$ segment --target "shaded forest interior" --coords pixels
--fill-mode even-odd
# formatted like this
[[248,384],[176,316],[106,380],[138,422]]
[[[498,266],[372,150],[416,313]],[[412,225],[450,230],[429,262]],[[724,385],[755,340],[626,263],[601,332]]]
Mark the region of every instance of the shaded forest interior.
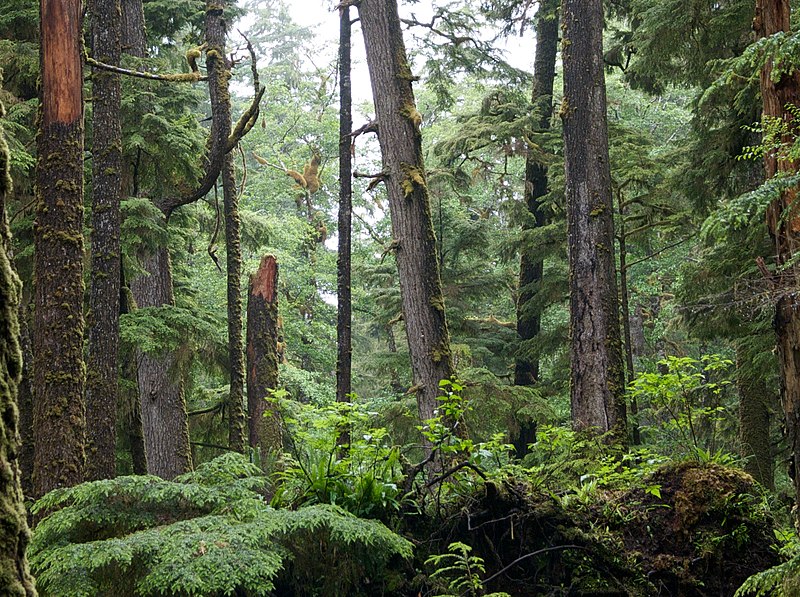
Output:
[[504,0],[295,2],[274,0],[0,0],[0,595],[16,596],[588,596],[800,596],[800,329],[797,192],[800,185],[800,61],[791,0]]

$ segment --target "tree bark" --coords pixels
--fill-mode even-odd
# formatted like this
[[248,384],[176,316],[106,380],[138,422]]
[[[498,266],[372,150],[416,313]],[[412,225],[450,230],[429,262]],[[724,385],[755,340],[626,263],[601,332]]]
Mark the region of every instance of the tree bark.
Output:
[[578,429],[590,429],[601,433],[613,430],[618,441],[624,441],[626,424],[624,399],[622,350],[620,336],[614,258],[614,239],[602,40],[604,18],[602,0],[563,0],[562,9],[563,32],[564,96],[561,112],[564,127],[566,186],[570,275],[571,365],[571,398],[573,425]]
[[[632,340],[630,306],[628,287],[627,242],[625,215],[625,208],[621,189],[618,193],[618,204],[620,229],[618,237],[619,243],[620,298],[621,315],[623,328],[625,353],[626,373],[624,380],[626,386],[635,379],[634,358],[634,352]],[[638,401],[634,395],[631,399],[631,412],[633,421],[631,422],[632,440],[633,445],[640,445],[641,441],[638,419]]]
[[[92,185],[91,284],[89,302],[86,395],[87,418],[93,422],[87,434],[86,480],[94,480],[115,477],[116,422],[118,394],[120,268],[121,264],[120,230],[121,222],[120,212],[122,156],[120,75],[94,68],[92,75],[93,88],[93,172]],[[103,63],[118,66],[120,61],[120,0],[93,0],[91,8],[93,51],[95,57]]]
[[747,364],[752,361],[752,355],[748,355],[742,343],[738,343],[736,349],[737,371],[737,387],[739,395],[739,434],[742,456],[745,460],[744,469],[766,488],[774,490],[774,457],[772,448],[770,428],[771,416],[769,407],[771,398],[766,382],[762,376],[757,374],[747,374],[748,368]]
[[396,0],[362,0],[358,6],[364,37],[378,127],[384,174],[388,192],[393,238],[392,245],[397,263],[405,323],[420,419],[431,419],[438,406],[439,382],[452,377],[454,373],[434,231],[421,144],[421,117],[416,107],[412,85],[413,77],[407,59]]
[[146,55],[146,27],[142,0],[122,0],[121,5],[121,47],[124,52],[132,56],[143,57]]
[[337,401],[348,401],[352,390],[352,333],[351,260],[352,190],[352,156],[351,151],[352,109],[351,54],[351,24],[349,7],[340,8],[339,70],[340,86],[339,160],[339,179],[340,185],[338,222],[337,303]]
[[[533,112],[538,116],[536,126],[539,131],[549,130],[553,111],[553,94],[558,37],[558,0],[548,0],[540,4],[537,15],[536,36],[536,51],[534,65],[534,79],[532,97]],[[540,314],[531,307],[531,303],[536,296],[543,272],[543,260],[523,247],[520,260],[519,296],[517,303],[517,332],[521,343],[532,340],[539,334],[541,325]],[[548,167],[529,156],[526,160],[524,198],[532,223],[526,223],[523,230],[544,226],[548,223],[548,216],[542,208],[542,198],[548,193]],[[526,358],[518,355],[515,361],[515,385],[532,386],[539,380],[539,358]]]
[[229,416],[229,449],[244,453],[247,424],[244,401],[244,386],[245,370],[243,346],[243,326],[241,288],[241,270],[242,264],[240,223],[237,192],[234,174],[234,166],[232,157],[230,153],[225,158],[222,175],[226,241],[228,345],[230,369],[230,383],[228,408]]
[[[21,291],[21,284],[13,269],[9,254],[10,238],[5,211],[5,199],[11,190],[11,181],[9,173],[9,151],[4,139],[0,135],[0,472],[0,560],[0,591],[10,597],[35,597],[36,593],[26,558],[27,545],[30,539],[17,460],[20,444],[17,413],[17,387],[21,380],[23,366],[18,319],[18,308]],[[0,103],[0,119],[5,115],[4,107]]]
[[[791,450],[790,472],[794,483],[796,499],[800,498],[800,312],[796,301],[797,265],[792,263],[798,248],[798,220],[795,206],[796,190],[786,192],[769,206],[767,212],[767,226],[775,244],[775,254],[778,271],[779,290],[774,323],[777,339],[778,357],[781,364],[781,390],[787,439]],[[769,62],[761,69],[760,84],[763,103],[763,116],[791,121],[794,116],[784,107],[788,104],[798,105],[800,101],[800,73],[795,70],[782,74],[778,81],[772,81],[773,64]],[[789,0],[756,0],[754,27],[757,37],[767,37],[778,32],[791,32],[791,12]],[[787,159],[780,159],[773,152],[765,157],[766,180],[782,172],[796,172],[797,164]],[[789,138],[782,140],[790,146],[794,139]]]
[[[534,79],[532,95],[532,109],[538,117],[536,125],[538,131],[549,131],[553,110],[553,94],[558,37],[558,0],[547,0],[539,5],[536,23],[536,45],[534,65]],[[519,292],[517,304],[517,332],[522,352],[539,333],[541,328],[541,313],[533,304],[543,277],[544,261],[527,247],[523,247],[520,257]],[[548,167],[528,155],[526,159],[524,197],[530,220],[522,228],[526,230],[546,225],[549,219],[542,206],[542,200],[548,191]],[[539,381],[539,358],[517,355],[515,361],[514,385],[533,386]],[[519,429],[518,436],[514,442],[517,457],[523,457],[528,451],[528,445],[536,439],[536,422],[527,418],[517,422]]]
[[259,268],[251,278],[249,287],[247,311],[247,395],[249,411],[249,442],[251,447],[261,449],[262,454],[272,451],[280,451],[282,447],[282,432],[279,414],[273,404],[267,401],[269,391],[277,388],[278,380],[278,344],[279,330],[278,307],[278,265],[275,257],[268,255],[262,258]]
[[[137,353],[137,374],[141,407],[141,416],[148,473],[170,479],[191,470],[191,453],[189,441],[188,418],[185,401],[182,375],[178,368],[177,355],[173,352],[167,351],[160,354]],[[140,263],[147,274],[138,277],[131,282],[131,290],[138,308],[167,306],[174,304],[170,257],[167,248],[161,247],[153,254],[143,258]]]
[[35,248],[34,277],[36,281],[34,331],[33,335],[35,408],[34,417],[35,451],[34,476],[34,494],[38,497],[53,489],[77,484],[83,480],[85,423],[83,341],[84,333],[83,302],[83,126],[81,42],[82,22],[81,2],[77,0],[40,0],[40,51],[41,83],[40,131],[37,140],[37,203],[34,236]]

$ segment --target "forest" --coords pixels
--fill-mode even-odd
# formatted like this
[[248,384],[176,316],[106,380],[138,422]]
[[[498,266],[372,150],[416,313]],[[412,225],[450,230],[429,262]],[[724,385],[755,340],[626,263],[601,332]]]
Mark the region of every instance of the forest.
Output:
[[795,202],[800,184],[800,1],[768,0],[0,0],[0,597],[271,597],[722,597],[800,597],[800,216]]

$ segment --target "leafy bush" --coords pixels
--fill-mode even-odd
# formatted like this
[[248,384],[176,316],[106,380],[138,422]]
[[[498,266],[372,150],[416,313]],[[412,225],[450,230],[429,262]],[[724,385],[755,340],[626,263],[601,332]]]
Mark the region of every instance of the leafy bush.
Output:
[[[154,477],[122,477],[50,492],[35,505],[34,513],[47,515],[36,528],[29,556],[42,595],[92,596],[97,595],[136,596],[177,595],[271,595],[290,592],[311,595],[369,595],[382,581],[391,560],[411,557],[411,545],[376,521],[362,520],[333,505],[316,505],[293,511],[272,509],[263,498],[269,481],[241,455],[228,453],[171,482]],[[365,593],[361,587],[370,582],[370,591]]]

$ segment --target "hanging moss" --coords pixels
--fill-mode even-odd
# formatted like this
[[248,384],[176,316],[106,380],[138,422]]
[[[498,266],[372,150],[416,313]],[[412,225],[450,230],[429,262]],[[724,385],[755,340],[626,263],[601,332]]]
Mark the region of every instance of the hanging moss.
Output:
[[[17,390],[22,369],[22,358],[19,341],[20,333],[17,317],[17,308],[21,285],[13,269],[6,250],[10,238],[4,210],[5,198],[12,188],[12,184],[9,172],[9,151],[5,141],[0,135],[0,589],[5,596],[36,596],[25,555],[30,536],[27,525],[20,482],[20,474],[16,459],[19,446],[17,400]],[[0,117],[4,116],[4,109],[0,103]]]
[[425,174],[423,169],[408,163],[401,163],[400,166],[401,170],[405,176],[401,184],[406,198],[413,193],[415,189],[415,186],[426,188]]

